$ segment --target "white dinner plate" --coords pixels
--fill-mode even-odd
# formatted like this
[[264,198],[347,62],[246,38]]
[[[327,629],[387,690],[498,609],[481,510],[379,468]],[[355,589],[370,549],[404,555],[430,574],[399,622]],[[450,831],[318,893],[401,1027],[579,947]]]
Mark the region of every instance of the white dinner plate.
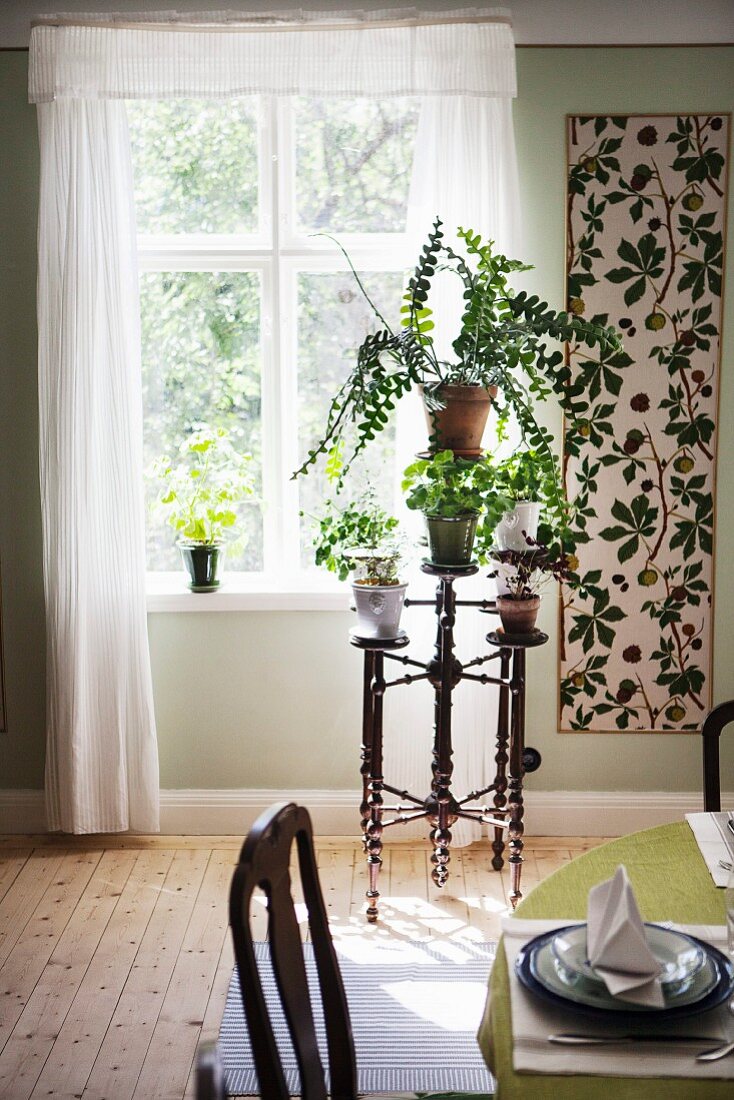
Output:
[[[706,964],[707,957],[703,948],[687,935],[653,924],[645,924],[646,942],[662,969],[660,979],[664,992],[669,995],[685,992],[693,978]],[[570,983],[575,976],[581,976],[591,983],[603,985],[604,981],[587,959],[587,925],[581,925],[560,933],[551,942],[552,951],[560,966],[560,975]]]
[[[582,974],[570,975],[559,962],[550,940],[531,955],[530,970],[536,981],[550,992],[580,1005],[612,1011],[629,1012],[632,1006],[637,1011],[654,1013],[660,1010],[657,1006],[644,1006],[625,1000],[620,996],[612,996],[603,983],[590,980]],[[714,989],[721,977],[715,959],[708,957],[702,968],[680,989],[663,987],[664,1004],[659,1008],[666,1009],[683,1007],[698,1002]]]

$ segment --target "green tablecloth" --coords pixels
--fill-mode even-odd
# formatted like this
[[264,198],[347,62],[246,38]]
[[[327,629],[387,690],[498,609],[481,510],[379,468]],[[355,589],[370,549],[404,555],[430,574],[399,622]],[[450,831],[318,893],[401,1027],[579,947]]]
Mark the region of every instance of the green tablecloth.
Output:
[[[682,923],[725,924],[723,891],[715,887],[687,823],[683,822],[647,830],[607,843],[580,856],[545,880],[518,906],[517,915],[527,919],[585,919],[589,887],[610,877],[620,863],[626,865],[644,919],[655,921],[671,920]],[[600,1095],[606,1100],[706,1100],[732,1100],[734,1089],[731,1081],[696,1081],[692,1079],[636,1079],[632,1078],[517,1074],[512,1069],[511,1019],[507,968],[504,951],[500,948],[491,976],[491,1016],[486,1014],[479,1031],[479,1046],[498,1080],[497,1100],[585,1100]]]

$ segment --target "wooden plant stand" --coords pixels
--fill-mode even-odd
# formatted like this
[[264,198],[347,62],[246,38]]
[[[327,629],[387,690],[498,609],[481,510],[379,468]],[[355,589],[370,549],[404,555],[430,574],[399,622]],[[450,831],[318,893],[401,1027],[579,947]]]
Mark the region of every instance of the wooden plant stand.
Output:
[[[458,817],[494,825],[492,868],[498,872],[504,864],[504,830],[508,831],[509,864],[511,871],[510,901],[514,909],[522,895],[520,889],[524,829],[523,774],[540,766],[540,753],[525,746],[526,650],[546,644],[549,636],[539,631],[517,637],[491,630],[486,639],[494,651],[462,665],[454,655],[454,629],[457,607],[473,607],[480,612],[497,613],[494,601],[456,600],[453,582],[478,572],[477,564],[446,567],[425,563],[422,571],[438,578],[435,600],[406,600],[406,606],[433,606],[436,618],[436,640],[433,658],[424,664],[398,652],[410,644],[405,632],[394,639],[367,639],[350,632],[350,643],[364,652],[361,770],[362,780],[361,824],[368,868],[367,921],[378,920],[378,879],[382,864],[383,834],[386,827],[426,817],[431,826],[433,881],[442,888],[449,878],[451,827]],[[428,679],[435,692],[435,711],[431,791],[423,798],[386,783],[383,774],[383,701],[386,690],[401,685],[409,685]],[[452,693],[463,679],[499,686],[500,692],[496,734],[496,774],[493,782],[457,800],[453,792]],[[384,674],[384,659],[422,670],[386,682]],[[499,676],[467,671],[495,660],[499,661]],[[400,799],[397,805],[385,806],[382,793],[386,792]],[[492,806],[470,806],[492,793]]]

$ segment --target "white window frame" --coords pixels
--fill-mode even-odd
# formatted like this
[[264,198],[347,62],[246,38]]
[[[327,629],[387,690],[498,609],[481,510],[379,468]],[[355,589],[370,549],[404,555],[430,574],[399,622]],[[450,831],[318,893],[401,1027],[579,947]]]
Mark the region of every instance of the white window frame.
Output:
[[[148,612],[267,610],[347,610],[346,585],[329,574],[307,575],[299,567],[298,485],[289,478],[297,465],[297,373],[293,368],[297,353],[297,275],[304,271],[340,272],[349,270],[345,259],[330,240],[296,232],[293,102],[290,98],[261,97],[258,133],[258,230],[252,234],[138,235],[138,266],[141,272],[188,271],[236,271],[257,273],[261,281],[261,359],[263,518],[263,573],[227,572],[224,587],[204,597],[182,589],[181,572],[148,572],[147,577]],[[407,267],[407,234],[338,234],[358,271],[401,271]]]

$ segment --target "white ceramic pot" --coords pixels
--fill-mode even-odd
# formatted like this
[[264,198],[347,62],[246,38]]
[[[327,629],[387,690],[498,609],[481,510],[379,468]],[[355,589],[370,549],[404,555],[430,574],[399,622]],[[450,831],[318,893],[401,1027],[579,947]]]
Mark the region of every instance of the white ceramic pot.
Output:
[[407,584],[378,586],[374,585],[363,585],[352,583],[352,589],[357,615],[356,633],[362,637],[368,638],[391,639],[397,637]]
[[494,532],[498,548],[504,550],[524,551],[529,549],[524,532],[532,538],[536,539],[541,507],[540,502],[526,501],[516,502],[514,509],[505,513]]

